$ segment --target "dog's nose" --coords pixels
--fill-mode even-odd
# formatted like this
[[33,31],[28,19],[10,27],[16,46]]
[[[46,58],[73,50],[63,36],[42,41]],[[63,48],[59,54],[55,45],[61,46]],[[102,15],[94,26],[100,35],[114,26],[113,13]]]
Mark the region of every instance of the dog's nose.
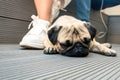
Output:
[[76,48],[81,46],[81,44],[80,43],[76,43],[75,46]]
[[73,46],[75,47],[73,47],[67,51],[63,53],[60,54],[68,56],[73,57],[86,57],[89,53],[89,49],[85,47],[80,43],[77,43]]
[[84,51],[80,49],[75,49],[75,51],[74,52],[76,56],[81,57],[85,57],[90,53],[88,51]]
[[76,43],[75,47],[74,48],[74,52],[76,56],[81,57],[86,57],[89,53],[89,51],[87,49],[83,48],[83,47],[80,43]]
[[75,50],[80,52],[82,49],[82,47],[80,43],[76,43],[74,47]]

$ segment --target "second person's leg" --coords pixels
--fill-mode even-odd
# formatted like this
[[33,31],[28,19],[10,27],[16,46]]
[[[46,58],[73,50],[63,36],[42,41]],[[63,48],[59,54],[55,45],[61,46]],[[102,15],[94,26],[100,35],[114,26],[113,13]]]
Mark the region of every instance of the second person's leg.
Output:
[[77,18],[83,21],[90,22],[90,10],[91,6],[90,8],[91,4],[91,0],[76,0],[76,8]]

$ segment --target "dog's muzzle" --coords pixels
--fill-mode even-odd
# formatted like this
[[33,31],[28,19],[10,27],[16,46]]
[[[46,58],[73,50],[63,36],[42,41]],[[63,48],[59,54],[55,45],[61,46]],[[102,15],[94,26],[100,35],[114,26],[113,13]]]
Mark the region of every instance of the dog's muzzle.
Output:
[[82,43],[77,42],[73,47],[66,51],[60,54],[67,56],[74,57],[86,57],[89,53],[89,49],[81,44]]

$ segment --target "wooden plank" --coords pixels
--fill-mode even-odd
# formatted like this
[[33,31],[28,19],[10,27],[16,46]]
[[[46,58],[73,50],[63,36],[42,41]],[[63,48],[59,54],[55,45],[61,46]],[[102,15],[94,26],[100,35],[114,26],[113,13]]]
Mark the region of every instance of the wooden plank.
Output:
[[25,20],[27,20],[31,21],[30,17],[32,14],[36,14],[36,12],[35,7],[33,1],[35,0],[0,0],[0,16],[3,16],[13,18]]
[[18,43],[26,32],[29,31],[27,29],[28,25],[30,22],[21,21],[17,20],[4,18],[0,17],[0,43]]
[[120,44],[120,34],[110,34],[108,38],[108,42],[113,43]]

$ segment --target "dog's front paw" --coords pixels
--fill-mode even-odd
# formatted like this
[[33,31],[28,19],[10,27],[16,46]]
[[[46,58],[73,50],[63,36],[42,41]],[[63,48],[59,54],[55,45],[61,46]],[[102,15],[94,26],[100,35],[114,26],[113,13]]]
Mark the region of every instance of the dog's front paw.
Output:
[[102,54],[108,56],[113,56],[113,57],[117,55],[115,50],[109,49],[102,51]]
[[44,54],[58,54],[57,50],[54,48],[49,47],[44,49]]

